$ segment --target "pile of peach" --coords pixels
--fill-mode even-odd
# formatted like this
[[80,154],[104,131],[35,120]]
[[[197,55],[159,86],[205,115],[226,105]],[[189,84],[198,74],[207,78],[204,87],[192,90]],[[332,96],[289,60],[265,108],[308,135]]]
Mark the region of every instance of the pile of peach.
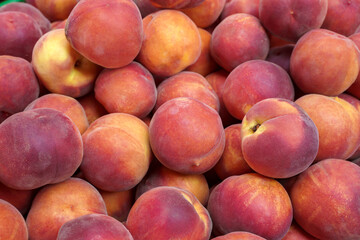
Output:
[[25,3],[11,3],[0,7],[0,239],[11,240],[238,240],[297,240],[301,239],[340,240],[360,240],[360,0],[46,0],[29,0]]

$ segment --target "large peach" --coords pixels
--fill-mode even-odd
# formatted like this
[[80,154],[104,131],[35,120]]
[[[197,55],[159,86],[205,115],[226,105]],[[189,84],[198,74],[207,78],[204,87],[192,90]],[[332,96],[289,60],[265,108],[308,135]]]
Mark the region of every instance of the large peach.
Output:
[[143,43],[139,54],[137,60],[147,68],[152,74],[162,77],[169,77],[183,70],[195,62],[199,57],[201,53],[201,39],[198,29],[192,20],[180,11],[174,10],[161,10],[149,15],[143,19],[144,33]]
[[234,14],[221,21],[215,28],[212,34],[212,38],[210,48],[213,59],[222,67],[229,72],[242,63],[250,60],[259,59],[265,59],[269,50],[269,39],[258,18],[246,13],[237,13],[239,14]]
[[360,116],[358,111],[348,102],[338,97],[329,97],[318,94],[308,94],[301,97],[295,101],[309,116],[315,124],[319,133],[319,150],[315,160],[318,161],[329,158],[336,158],[347,159],[359,148],[360,142]]
[[142,18],[139,10],[135,3],[131,0],[109,0],[105,2],[101,0],[82,0],[75,6],[68,17],[65,29],[66,36],[73,48],[91,61],[106,68],[117,68],[122,67],[132,62],[139,52],[142,44],[143,32]]
[[269,98],[261,101],[254,105],[246,114],[242,122],[241,138],[242,144],[242,152],[245,160],[253,170],[268,177],[279,178],[288,178],[296,175],[307,169],[314,161],[319,149],[319,133],[315,124],[302,108],[293,102],[285,99],[273,98]]
[[180,97],[165,102],[154,114],[151,120],[149,128],[150,140],[151,147],[156,157],[163,165],[175,171],[186,174],[200,174],[209,170],[217,163],[223,152],[225,144],[225,138],[224,129],[219,115],[214,109],[203,103],[192,98]]
[[29,231],[29,240],[43,240],[56,239],[59,230],[64,223],[81,216],[93,213],[107,214],[106,207],[104,202],[99,192],[90,184],[84,180],[77,178],[70,178],[60,183],[48,185],[42,188],[36,195],[26,219],[26,223]]
[[154,188],[146,192],[137,199],[131,209],[127,220],[126,225],[135,240],[170,239],[184,240],[186,239],[209,240],[212,228],[212,223],[208,212],[197,199],[194,195],[187,191],[179,188],[163,186]]
[[30,110],[18,113],[11,116],[1,123],[0,128],[0,149],[6,149],[6,151],[0,151],[0,181],[7,186],[15,189],[24,190],[34,189],[43,186],[47,184],[60,182],[65,180],[72,176],[79,166],[82,160],[83,154],[83,145],[80,133],[75,124],[64,114],[56,110],[48,108]]
[[311,166],[304,172],[299,175],[291,190],[290,196],[293,204],[294,214],[294,218],[299,225],[307,232],[320,239],[360,239],[360,210],[359,206],[360,184],[360,167],[353,163],[340,159],[326,159]]
[[256,173],[247,173],[247,174],[232,176],[225,179],[211,191],[207,207],[214,225],[214,229],[221,234],[225,234],[236,231],[244,231],[256,234],[268,240],[277,239],[281,239],[287,232],[291,224],[293,216],[293,211],[290,199],[288,194],[281,184],[275,180]]
[[238,239],[245,240],[265,240],[265,238],[263,238],[258,235],[248,232],[239,231],[235,231],[224,235],[213,238],[210,240],[240,240]]
[[4,200],[0,199],[0,239],[9,240],[28,240],[28,230],[25,221],[24,217],[21,214],[13,205],[8,202]]
[[221,18],[222,20],[229,16],[233,14],[240,13],[245,13],[250,14],[258,18],[259,18],[259,4],[260,0],[226,0],[223,11],[221,13]]
[[326,29],[316,29],[308,32],[299,39],[296,44],[291,55],[290,62],[290,70],[292,78],[297,86],[305,93],[316,93],[330,96],[334,96],[340,94],[350,87],[355,81],[359,72],[360,54],[354,42],[350,39],[344,36]]
[[108,113],[104,107],[96,100],[95,95],[93,92],[90,92],[90,93],[84,96],[77,99],[82,106],[84,110],[88,120],[89,124],[90,124],[100,117],[105,115],[108,114]]
[[96,80],[94,90],[96,99],[102,104],[109,113],[113,113],[117,112],[130,114],[140,118],[147,116],[151,111],[155,105],[157,93],[154,79],[150,72],[142,65],[136,62],[133,62],[121,68],[113,69],[105,69],[101,72]]
[[99,191],[105,203],[108,215],[116,219],[121,222],[127,221],[126,220],[129,212],[134,202],[135,198],[135,192],[134,188],[129,190],[123,191],[111,192],[100,190]]
[[37,8],[52,22],[52,21],[63,20],[67,18],[72,10],[74,8],[78,1],[76,0],[33,0],[34,3]]
[[224,85],[223,94],[223,100],[226,107],[230,114],[241,121],[245,115],[254,104],[264,99],[271,98],[282,98],[290,100],[294,100],[294,86],[288,73],[281,67],[273,63],[263,60],[251,60],[237,66],[227,77]]

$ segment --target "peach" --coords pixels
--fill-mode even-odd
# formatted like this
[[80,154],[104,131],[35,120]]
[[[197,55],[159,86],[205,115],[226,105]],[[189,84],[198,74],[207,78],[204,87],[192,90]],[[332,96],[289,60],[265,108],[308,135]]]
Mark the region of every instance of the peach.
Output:
[[264,27],[273,34],[279,36],[279,37],[289,41],[295,42],[303,35],[307,32],[314,29],[319,29],[323,24],[328,8],[328,0],[261,0],[259,4],[259,18]]
[[240,124],[235,124],[228,126],[225,130],[225,136],[226,140],[225,147],[224,151],[219,161],[214,167],[216,174],[223,180],[228,177],[235,175],[239,175],[247,173],[254,172],[253,171],[246,162],[243,156],[242,151],[241,130],[242,126],[240,122]]
[[[93,62],[106,68],[117,68],[125,66],[131,63],[139,53],[142,44],[143,34],[143,28],[141,15],[139,10],[135,3],[131,0],[109,0],[105,3],[101,0],[82,0],[75,6],[68,17],[65,29],[66,36],[72,47],[88,59]],[[97,9],[97,11],[92,11],[92,9]]]
[[102,214],[93,213],[93,214],[84,215],[71,220],[63,224],[59,231],[57,236],[57,240],[73,240],[77,239],[88,240],[98,239],[115,240],[134,240],[130,233],[122,223],[111,217],[106,215]]
[[302,108],[294,102],[285,99],[275,98],[269,98],[261,101],[254,105],[246,114],[242,122],[241,136],[243,157],[250,167],[256,172],[269,177],[276,178],[288,178],[296,175],[307,169],[314,161],[319,149],[319,133],[315,124]]
[[203,0],[198,6],[192,7],[187,7],[180,10],[193,20],[196,25],[201,28],[206,28],[213,24],[219,17],[220,16],[225,4],[226,0]]
[[28,105],[25,109],[25,111],[28,110],[42,108],[51,108],[59,111],[63,113],[70,118],[77,127],[81,134],[85,132],[89,125],[85,112],[81,104],[75,99],[71,97],[64,95],[52,93],[41,96],[36,99]]
[[304,172],[299,175],[297,180],[292,188],[290,195],[293,205],[295,221],[307,232],[317,238],[322,239],[359,239],[360,235],[360,211],[359,204],[360,184],[358,180],[360,177],[360,167],[354,163],[340,159],[326,159],[311,166]]
[[142,64],[153,74],[160,77],[168,77],[178,73],[194,63],[199,57],[201,53],[201,39],[198,29],[192,20],[180,11],[174,10],[160,10],[147,16],[143,19],[144,33],[143,43],[139,54],[137,60]]
[[42,32],[40,27],[34,18],[22,12],[13,11],[0,12],[0,37],[1,41],[0,50],[0,55],[9,55],[23,58],[30,62],[32,59],[32,53],[34,46],[38,40],[42,36]]
[[294,86],[288,73],[281,67],[273,63],[263,60],[251,60],[237,66],[228,76],[225,82],[223,92],[223,100],[226,107],[230,114],[241,121],[245,115],[253,105],[262,100],[270,98],[282,98],[290,100],[294,100]]
[[208,184],[204,175],[200,174],[182,174],[171,170],[165,167],[160,165],[160,166],[153,168],[144,178],[137,186],[136,191],[136,199],[138,198],[145,192],[156,187],[163,186],[169,186],[181,188],[186,190],[190,192],[198,199],[201,204],[206,205],[209,195],[209,188]]
[[336,158],[347,159],[359,148],[360,142],[360,125],[359,112],[348,102],[338,97],[329,97],[318,94],[308,94],[301,97],[295,101],[309,116],[315,124],[319,133],[319,149],[315,161],[318,161],[329,158]]
[[0,199],[0,239],[9,240],[28,240],[28,232],[24,217],[21,214],[13,205],[8,202],[4,200]]
[[277,239],[281,239],[287,232],[291,224],[293,216],[293,211],[290,199],[288,194],[281,184],[275,180],[256,173],[245,174],[228,177],[215,187],[210,194],[207,208],[210,214],[215,229],[221,234],[225,234],[236,231],[246,231],[260,236],[268,240]]
[[81,216],[93,213],[106,214],[106,206],[99,192],[90,184],[84,180],[77,178],[70,178],[62,182],[45,186],[38,192],[34,199],[31,207],[26,219],[26,223],[29,231],[29,240],[41,240],[56,239],[59,230],[64,223]]
[[151,153],[149,141],[149,135],[148,126],[140,119],[132,115],[124,113],[110,113],[98,119],[92,123],[82,136],[84,147],[84,156],[80,168],[86,179],[97,188],[107,191],[123,191],[128,190],[136,186],[142,179],[148,170],[151,158]]
[[152,189],[146,192],[139,197],[134,204],[131,209],[127,220],[126,225],[135,240],[142,239],[142,240],[159,239],[176,239],[178,240],[185,239],[209,240],[212,227],[212,223],[208,212],[197,199],[194,195],[187,191],[176,187],[161,186]]
[[15,207],[16,207],[19,212],[24,216],[27,214],[30,208],[33,198],[35,195],[37,190],[18,190],[10,188],[5,185],[1,183],[0,184],[0,199],[4,200],[8,202]]
[[149,128],[150,143],[154,154],[159,161],[166,167],[177,172],[185,174],[201,174],[211,169],[217,162],[220,158],[224,150],[225,142],[225,138],[224,129],[219,114],[212,108],[196,99],[184,97],[180,97],[165,102],[154,114],[151,120]]
[[6,149],[6,151],[0,151],[0,181],[7,186],[19,190],[29,190],[41,187],[47,184],[60,182],[65,180],[72,176],[80,165],[83,155],[83,145],[80,133],[75,124],[64,114],[56,110],[47,108],[29,110],[15,114],[6,119],[0,126],[0,149]]
[[52,22],[51,25],[51,30],[58,29],[65,29],[66,25],[67,19],[63,20],[61,20]]
[[162,105],[166,102],[172,99],[179,97],[190,97],[198,100],[206,104],[217,111],[219,111],[220,104],[218,97],[216,93],[206,79],[201,75],[194,72],[184,71],[170,77],[159,84],[157,88],[157,98],[155,106],[155,111]]
[[128,65],[117,69],[105,69],[101,72],[96,80],[94,89],[95,97],[105,108],[110,113],[126,113],[142,118],[148,115],[155,105],[157,93],[154,79],[150,72],[143,66],[137,62],[133,62]]
[[316,93],[331,96],[335,96],[342,93],[354,83],[359,72],[360,54],[354,42],[350,39],[337,33],[324,29],[316,29],[308,32],[299,39],[296,44],[291,55],[290,62],[290,69],[291,75],[296,85],[305,93]]
[[73,49],[64,34],[64,29],[56,29],[44,34],[34,46],[32,64],[35,72],[41,83],[47,89],[51,92],[65,95],[73,97],[79,97],[88,93],[92,90],[94,82],[100,70],[100,67],[90,61]]
[[42,32],[42,34],[44,34],[50,30],[50,21],[43,15],[39,9],[30,4],[21,2],[12,2],[10,3],[5,5],[0,8],[0,12],[9,11],[15,11],[22,12],[29,15],[30,16],[37,22]]
[[142,17],[143,18],[150,14],[159,10],[161,9],[156,7],[148,0],[133,0],[139,9]]
[[9,115],[19,112],[23,111],[28,104],[37,98],[38,98],[40,89],[39,84],[34,72],[30,63],[23,58],[4,55],[0,57],[0,85],[4,87],[0,87],[0,112],[5,118]]
[[282,240],[316,240],[318,239],[312,236],[308,233],[303,230],[294,220],[293,223],[291,225],[289,230]]
[[127,221],[126,220],[129,212],[134,202],[134,193],[136,192],[132,189],[124,191],[112,192],[111,192],[100,190],[99,191],[105,203],[108,215],[116,219],[121,222]]
[[157,7],[159,8],[178,9],[188,7],[193,7],[198,5],[202,3],[205,0],[148,0],[152,5]]
[[[360,74],[359,74],[356,79],[355,81],[346,91],[352,95],[358,98],[360,98]],[[359,50],[360,48],[360,32],[354,34],[349,37],[355,44],[358,48]]]
[[269,39],[258,18],[246,13],[237,13],[239,14],[234,14],[221,21],[215,28],[212,34],[212,38],[210,48],[211,54],[213,58],[221,67],[230,72],[231,71],[240,64],[250,60],[259,59],[264,60],[268,54],[269,50]]
[[255,234],[248,232],[239,231],[235,231],[224,235],[213,238],[210,240],[240,240],[238,239],[245,240],[265,240],[265,238],[263,238]]
[[46,17],[51,21],[62,20],[66,19],[69,15],[70,13],[77,3],[77,0],[33,0],[35,5],[44,15]]
[[226,0],[223,11],[222,10],[221,16],[221,20],[222,20],[229,16],[233,14],[240,13],[246,13],[254,16],[258,18],[259,18],[259,4],[260,0]]
[[269,36],[270,40],[270,47],[273,48],[271,47],[276,47],[290,44],[294,44],[293,42],[282,39],[276,36],[275,35],[268,32],[267,32]]
[[100,117],[105,115],[108,114],[108,113],[104,107],[96,100],[95,95],[93,92],[90,92],[90,93],[84,96],[77,99],[82,106],[84,110],[89,123],[90,124]]
[[201,53],[199,57],[196,61],[196,62],[186,68],[185,70],[195,72],[205,76],[213,72],[219,68],[219,67],[216,63],[212,58],[210,51],[211,33],[210,33],[206,30],[199,28],[199,32],[201,40]]
[[285,45],[273,47],[270,48],[269,53],[266,59],[266,61],[268,61],[276,64],[280,66],[289,74],[290,74],[290,61],[291,55],[295,45],[293,44],[287,44]]

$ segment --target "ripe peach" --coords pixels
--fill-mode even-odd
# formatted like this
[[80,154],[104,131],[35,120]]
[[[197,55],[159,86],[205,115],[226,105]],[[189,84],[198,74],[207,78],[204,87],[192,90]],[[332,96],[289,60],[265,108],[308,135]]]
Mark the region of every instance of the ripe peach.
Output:
[[188,7],[193,7],[198,5],[202,3],[205,0],[149,0],[149,2],[155,6],[160,8],[177,9]]
[[235,231],[224,235],[213,238],[210,240],[240,240],[238,239],[245,240],[265,240],[265,238],[263,238],[255,234],[248,232],[239,231]]
[[56,239],[59,230],[64,223],[81,216],[93,213],[106,214],[106,206],[99,192],[90,184],[84,180],[77,178],[70,178],[62,182],[45,186],[36,195],[26,219],[26,221],[29,233],[29,240],[41,240]]
[[33,0],[35,5],[50,21],[63,20],[67,18],[72,10],[74,8],[78,1],[76,0]]
[[[141,15],[139,9],[133,1],[129,0],[109,0],[105,3],[101,0],[82,0],[75,6],[68,17],[65,29],[66,36],[73,48],[92,62],[107,68],[117,68],[125,66],[133,61],[139,52],[141,47],[143,36],[143,28]],[[92,10],[97,8],[97,12]]]
[[33,198],[35,195],[37,190],[18,190],[10,188],[5,185],[1,183],[0,184],[0,199],[4,200],[8,202],[15,207],[16,207],[19,212],[24,216],[27,214],[30,208]]
[[186,239],[209,240],[212,227],[212,223],[208,212],[197,199],[194,195],[187,191],[179,188],[163,186],[154,188],[146,192],[139,197],[134,204],[131,209],[127,220],[126,225],[135,240],[166,239],[177,239],[179,240]]
[[221,20],[222,20],[229,16],[233,14],[240,13],[246,13],[254,16],[258,18],[259,18],[259,4],[260,0],[226,0],[224,8],[221,14]]
[[60,182],[65,180],[72,176],[80,165],[83,155],[83,145],[80,133],[75,124],[64,114],[56,110],[48,108],[29,110],[15,114],[6,119],[0,126],[0,149],[6,149],[6,151],[0,151],[0,181],[7,186],[19,190],[28,190],[38,188],[47,184]]
[[104,107],[96,100],[95,95],[93,92],[90,92],[90,93],[84,96],[77,99],[82,106],[84,110],[88,120],[89,124],[90,124],[100,117],[105,115],[108,114],[108,113]]
[[153,153],[162,164],[172,170],[186,174],[200,174],[209,170],[217,163],[223,152],[225,144],[225,138],[224,129],[222,125],[220,117],[214,109],[196,99],[184,97],[180,97],[165,102],[154,114],[151,120],[149,128],[150,142]]
[[256,234],[268,240],[277,239],[281,239],[287,232],[291,224],[293,216],[291,201],[285,189],[275,180],[256,173],[245,174],[228,177],[219,184],[211,191],[207,207],[214,225],[214,229],[221,234],[225,234],[236,231],[244,231]]
[[329,97],[318,94],[308,94],[301,97],[295,101],[309,116],[315,124],[319,133],[319,150],[315,160],[318,161],[329,158],[336,158],[347,159],[359,148],[360,142],[360,116],[358,111],[349,102],[337,97]]
[[0,199],[0,239],[9,240],[28,240],[28,232],[24,217],[21,214],[13,205],[8,202],[4,200]]
[[259,59],[265,59],[269,50],[269,39],[258,18],[246,13],[237,13],[239,14],[234,14],[221,21],[215,28],[212,34],[212,38],[210,48],[213,59],[222,67],[229,72],[231,71],[240,64],[250,60]]
[[289,74],[290,74],[290,61],[291,55],[295,45],[293,44],[287,44],[285,45],[273,47],[270,48],[269,53],[266,59],[266,61],[268,61],[276,64],[280,66]]
[[353,84],[356,79],[359,72],[360,54],[354,42],[350,39],[337,33],[324,29],[316,29],[310,31],[301,37],[297,42],[293,50],[290,60],[290,69],[291,75],[296,85],[305,93],[316,93],[331,96],[335,96],[342,93]]
[[151,111],[155,105],[157,93],[154,79],[150,72],[140,64],[136,62],[133,62],[123,67],[115,69],[104,69],[99,75],[96,80],[94,89],[95,97],[105,108],[109,113],[113,113],[117,112],[130,114],[140,118],[147,116]]
[[293,223],[291,225],[289,230],[282,240],[316,240],[318,239],[312,236],[308,233],[303,230],[294,220]]
[[226,107],[230,114],[241,121],[245,115],[254,104],[264,99],[271,98],[282,98],[290,100],[294,100],[294,86],[288,73],[281,67],[273,63],[263,60],[251,60],[237,66],[228,76],[225,82],[223,92],[223,100]]
[[360,239],[360,210],[359,205],[360,183],[358,180],[360,177],[360,167],[353,163],[340,159],[326,159],[311,166],[304,172],[299,175],[291,190],[290,196],[293,204],[294,214],[295,221],[307,232],[320,239]]
[[105,203],[108,215],[116,219],[121,222],[127,221],[126,220],[129,212],[133,204],[135,199],[134,193],[135,193],[134,189],[130,189],[125,191],[111,192],[100,190],[99,191]]

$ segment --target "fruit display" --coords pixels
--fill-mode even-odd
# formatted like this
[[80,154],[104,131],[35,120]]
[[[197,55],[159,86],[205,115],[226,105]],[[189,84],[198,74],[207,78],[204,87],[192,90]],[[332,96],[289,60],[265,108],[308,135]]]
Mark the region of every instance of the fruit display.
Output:
[[293,240],[360,240],[360,0],[47,0],[0,0],[0,240]]

